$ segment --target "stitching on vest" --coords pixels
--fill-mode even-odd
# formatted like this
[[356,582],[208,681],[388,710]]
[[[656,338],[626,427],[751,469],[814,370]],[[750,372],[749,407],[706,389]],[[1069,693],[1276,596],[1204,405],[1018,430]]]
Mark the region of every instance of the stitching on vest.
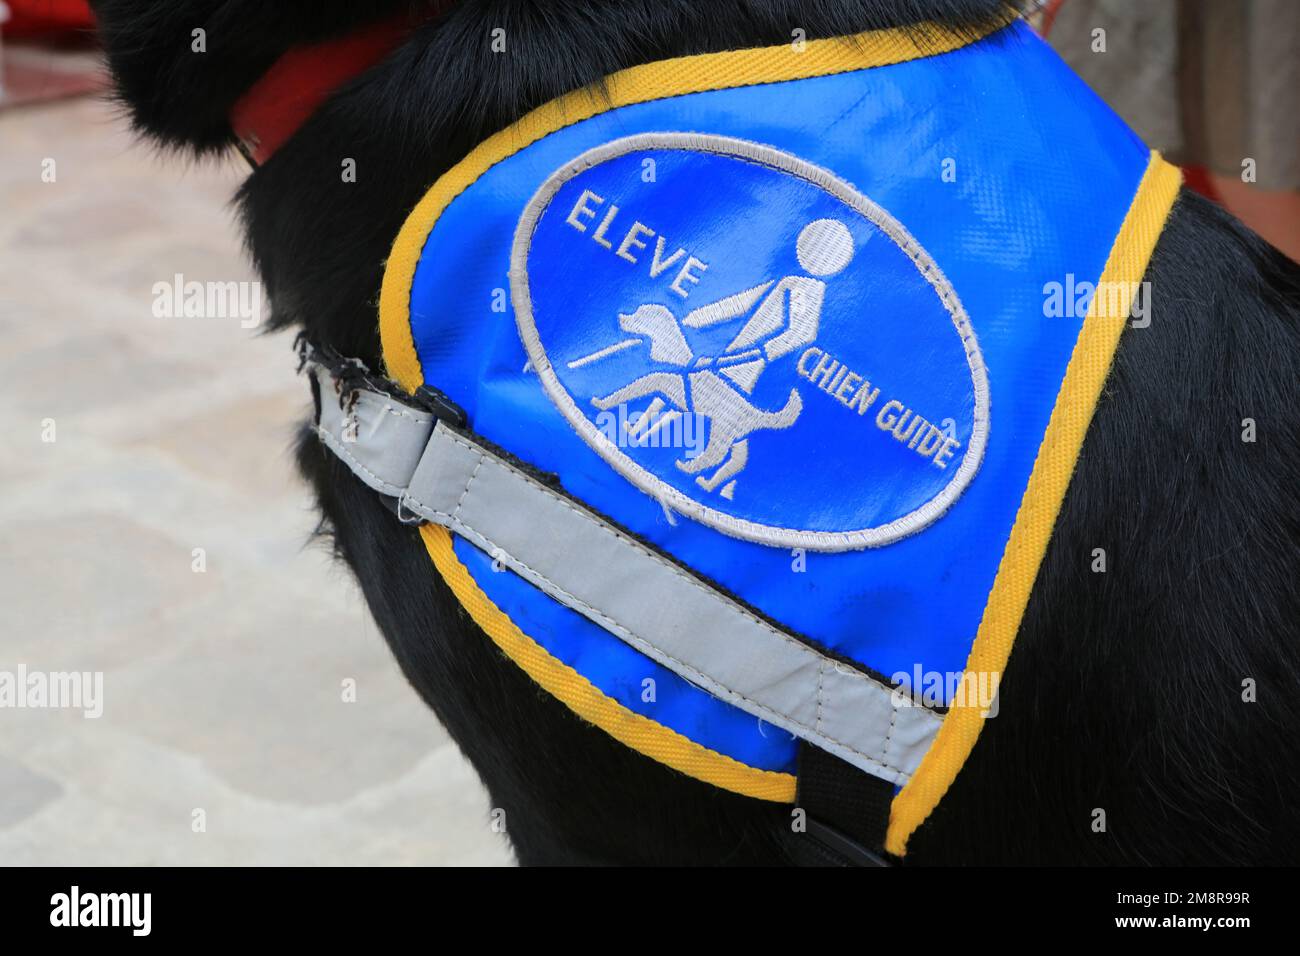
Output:
[[478,459],[472,472],[466,482],[463,490],[457,501],[455,508],[449,517],[453,520],[459,520],[459,516],[463,503],[469,492],[471,486],[478,475],[486,456],[480,452],[477,456]]
[[[788,715],[783,715],[731,688],[638,636],[629,628],[566,590],[548,577],[511,554],[459,517],[421,502],[407,491],[406,497],[412,504],[458,525],[489,543],[495,551],[545,583],[578,607],[589,611],[617,634],[625,635],[632,642],[649,647],[684,671],[712,683],[761,712],[813,733],[886,771],[894,773],[904,780],[910,779],[910,774],[905,770],[833,737],[816,727],[812,728]],[[449,441],[458,445],[477,457],[478,462],[459,498],[456,513],[460,510],[470,485],[488,455],[459,437],[448,433],[440,433]],[[643,552],[658,564],[712,598],[712,594],[684,573],[649,552]],[[569,510],[593,525],[602,532],[622,540],[626,540],[562,499],[558,499]],[[763,622],[749,618],[774,635],[795,646],[804,654],[816,652]],[[864,677],[859,679],[886,693],[891,690]],[[494,465],[515,473],[521,474],[502,462],[492,461]],[[824,659],[819,654],[819,675],[823,673]],[[819,690],[818,697],[819,711],[822,697]],[[742,613],[733,607],[735,613]]]
[[419,424],[428,424],[434,420],[433,415],[423,415],[407,410],[402,409],[391,403],[382,406],[384,407],[380,410],[396,416],[410,419]]
[[898,705],[893,703],[892,694],[891,697],[891,714],[889,727],[884,739],[884,744],[881,753],[881,760],[886,760],[890,742],[895,729],[897,716],[899,708]]
[[818,676],[816,694],[816,713],[815,730],[819,733],[821,732],[823,708],[823,691],[825,668],[825,661],[819,661],[818,670]]

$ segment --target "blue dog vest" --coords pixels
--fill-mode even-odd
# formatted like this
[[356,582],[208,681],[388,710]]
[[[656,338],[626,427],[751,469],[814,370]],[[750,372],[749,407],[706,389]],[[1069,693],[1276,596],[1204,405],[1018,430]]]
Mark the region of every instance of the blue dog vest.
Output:
[[[915,41],[895,31],[649,64],[609,77],[604,94],[580,92],[546,105],[485,142],[436,182],[403,227],[385,273],[380,322],[388,374],[409,392],[433,390],[464,417],[425,415],[383,399],[321,423],[322,436],[367,481],[419,521],[433,562],[483,630],[545,688],[624,743],[695,777],[760,799],[793,801],[797,741],[802,738],[897,786],[887,848],[898,854],[957,773],[996,704],[995,690],[1117,341],[1180,180],[1019,21],[972,40],[934,29]],[[367,458],[366,444],[402,427],[424,428],[419,449]]]

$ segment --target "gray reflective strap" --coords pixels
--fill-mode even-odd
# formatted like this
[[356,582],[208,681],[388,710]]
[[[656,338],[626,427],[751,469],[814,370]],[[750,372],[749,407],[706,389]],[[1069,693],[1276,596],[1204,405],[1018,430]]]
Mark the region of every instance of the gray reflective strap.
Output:
[[365,389],[357,389],[339,394],[335,389],[335,380],[327,368],[310,363],[307,368],[319,386],[320,412],[316,427],[318,437],[368,485],[386,496],[400,497],[405,491],[424,451],[436,419],[432,414],[409,406],[383,394]]
[[347,414],[324,416],[330,393],[322,391],[321,438],[371,487],[400,499],[402,511],[451,529],[551,596],[714,696],[818,746],[873,775],[901,785],[911,776],[938,729],[942,716],[893,694],[892,688],[784,632],[577,503],[439,421],[431,427],[432,416],[397,405],[412,416],[394,414],[394,399],[361,391],[353,407],[356,441],[342,441]]

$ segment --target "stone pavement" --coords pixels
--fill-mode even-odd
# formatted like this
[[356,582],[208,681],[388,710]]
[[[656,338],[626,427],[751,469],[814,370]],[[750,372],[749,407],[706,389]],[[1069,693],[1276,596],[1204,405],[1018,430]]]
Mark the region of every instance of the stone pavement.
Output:
[[[347,571],[308,539],[315,520],[309,495],[291,465],[291,437],[309,402],[305,383],[295,377],[289,337],[241,327],[240,317],[160,317],[154,283],[253,281],[228,202],[242,175],[238,161],[196,163],[134,143],[113,106],[84,98],[0,111],[0,613],[0,864],[503,864],[511,857],[503,838],[492,832],[487,794],[433,716],[404,682]],[[57,672],[103,672],[102,717],[83,717],[84,709],[16,706],[14,680],[19,668],[40,679]]]

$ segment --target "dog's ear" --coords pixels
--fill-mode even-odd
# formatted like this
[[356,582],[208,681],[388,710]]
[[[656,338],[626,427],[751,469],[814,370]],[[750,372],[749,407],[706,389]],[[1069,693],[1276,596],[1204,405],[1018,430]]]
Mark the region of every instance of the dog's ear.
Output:
[[233,104],[284,51],[297,44],[322,40],[403,10],[428,5],[410,0],[274,0],[90,0],[119,97],[128,108],[135,129],[165,145],[209,152],[234,144],[227,116]]

